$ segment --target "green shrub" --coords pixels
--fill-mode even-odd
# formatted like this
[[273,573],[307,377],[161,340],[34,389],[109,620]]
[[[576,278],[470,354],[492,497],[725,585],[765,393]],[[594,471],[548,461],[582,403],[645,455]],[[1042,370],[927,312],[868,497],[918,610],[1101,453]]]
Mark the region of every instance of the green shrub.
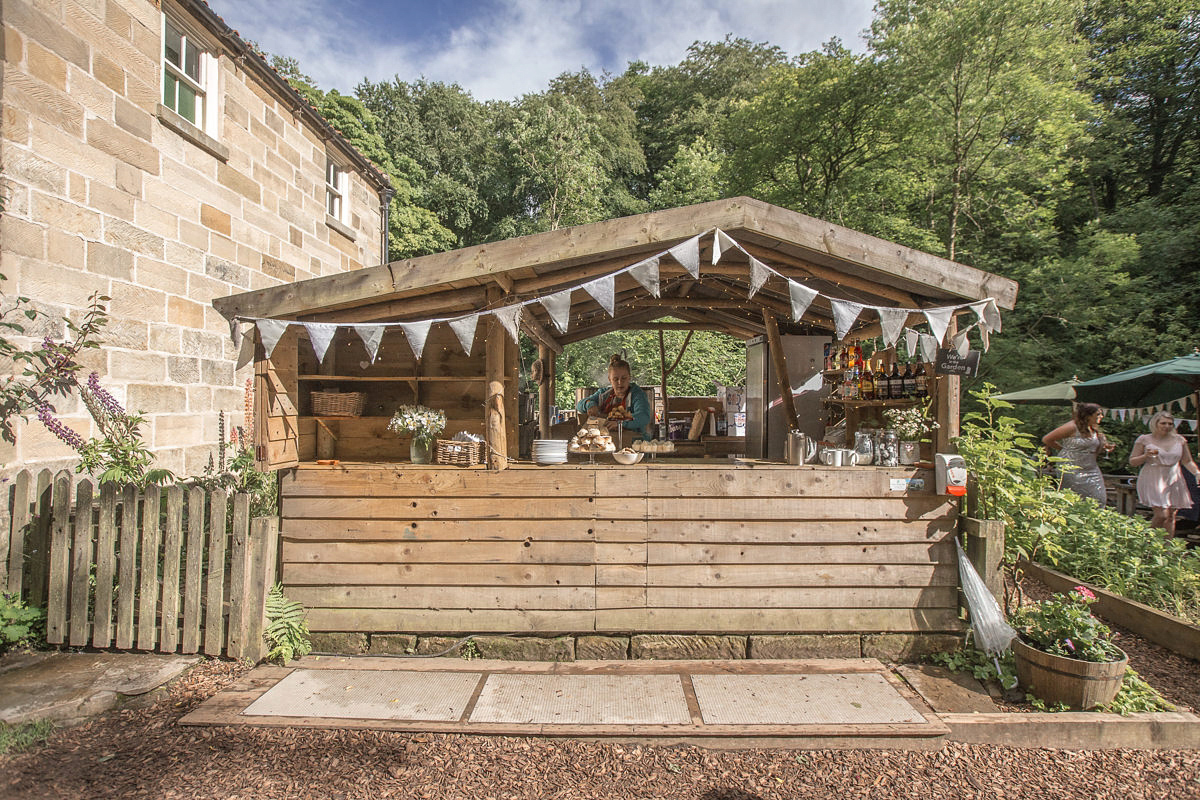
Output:
[[0,653],[10,648],[27,645],[38,636],[43,626],[45,615],[43,609],[24,606],[20,599],[6,593],[0,593]]
[[283,593],[282,584],[277,583],[271,588],[266,600],[266,612],[268,624],[263,636],[270,648],[266,659],[283,664],[308,654],[312,649],[310,634],[305,617],[305,611],[300,603],[289,600]]

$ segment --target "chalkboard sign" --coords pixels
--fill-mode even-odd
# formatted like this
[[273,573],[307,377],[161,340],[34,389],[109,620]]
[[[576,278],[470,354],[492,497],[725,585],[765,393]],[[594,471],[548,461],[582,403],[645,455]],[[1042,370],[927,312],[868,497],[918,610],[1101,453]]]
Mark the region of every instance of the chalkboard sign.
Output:
[[976,375],[980,356],[980,352],[976,350],[969,350],[966,356],[960,356],[956,348],[938,348],[934,367],[935,374],[944,375],[957,375],[970,377]]

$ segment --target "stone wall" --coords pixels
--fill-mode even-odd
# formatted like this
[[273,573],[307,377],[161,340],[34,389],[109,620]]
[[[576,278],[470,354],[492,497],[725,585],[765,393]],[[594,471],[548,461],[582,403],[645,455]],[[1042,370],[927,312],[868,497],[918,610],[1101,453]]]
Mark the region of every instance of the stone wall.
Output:
[[[0,10],[3,25],[0,139],[0,164],[5,210],[0,221],[0,270],[5,304],[20,293],[50,316],[27,331],[35,337],[64,335],[63,315],[77,320],[93,292],[110,296],[111,321],[102,348],[86,352],[83,361],[130,410],[145,412],[144,436],[163,465],[183,475],[202,471],[217,437],[217,414],[223,410],[240,425],[244,382],[252,367],[238,373],[228,325],[211,306],[212,298],[381,263],[379,189],[361,172],[351,172],[347,225],[328,223],[325,211],[325,149],[342,147],[336,140],[328,144],[297,110],[297,98],[270,88],[222,38],[193,19],[197,38],[217,55],[219,122],[211,138],[161,108],[161,11],[152,0],[5,0]],[[20,430],[17,446],[0,445],[2,469],[74,466],[75,455],[35,421]],[[82,434],[90,433],[90,419],[76,402],[59,403],[60,417]]]

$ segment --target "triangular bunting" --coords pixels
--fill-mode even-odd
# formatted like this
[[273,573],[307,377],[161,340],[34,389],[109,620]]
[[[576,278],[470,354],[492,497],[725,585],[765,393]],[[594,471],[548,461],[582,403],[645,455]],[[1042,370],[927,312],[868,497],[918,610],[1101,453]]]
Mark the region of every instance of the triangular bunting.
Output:
[[967,335],[968,330],[958,334],[954,338],[955,347],[960,357],[965,358],[969,352],[969,343]]
[[876,309],[879,315],[884,349],[894,346],[903,330],[908,314],[908,310],[882,307]]
[[520,304],[497,309],[491,312],[493,316],[497,319],[509,334],[514,341],[518,341],[518,331],[523,305]]
[[448,324],[454,332],[460,343],[466,355],[470,356],[475,336],[479,317],[478,313],[450,320]]
[[627,272],[656,298],[660,296],[660,281],[659,274],[660,256],[654,256],[630,267]]
[[915,330],[911,328],[905,328],[905,338],[906,354],[910,360],[916,355],[917,351],[919,337],[919,333]]
[[768,279],[771,272],[769,268],[757,259],[752,256],[749,257],[750,271],[750,287],[748,297],[752,298],[762,287]]
[[571,306],[571,290],[565,290],[540,299],[540,303],[546,310],[555,326],[560,332],[565,334],[568,329]]
[[313,323],[301,323],[308,333],[312,347],[319,363],[323,363],[325,357],[329,347],[336,333],[337,325],[328,323]]
[[996,303],[993,298],[988,298],[984,311],[984,318],[992,333],[1002,333],[1002,319]]
[[830,301],[833,311],[836,332],[835,336],[837,340],[843,340],[865,306],[849,301],[831,299]]
[[255,321],[264,348],[265,358],[270,359],[276,345],[290,323],[286,320],[266,319],[259,319]]
[[669,254],[684,267],[693,278],[699,278],[699,269],[700,265],[699,250],[700,236],[698,235],[679,244],[669,249]]
[[415,356],[418,360],[422,358],[423,351],[431,325],[431,320],[420,321],[407,323],[399,323]]
[[955,311],[955,307],[939,307],[941,308],[926,309],[922,311],[928,322],[933,335],[936,341],[939,345],[944,341],[946,332]]
[[920,334],[919,339],[919,345],[923,360],[926,362],[933,362],[936,360],[937,350],[939,343],[932,335],[924,334]]
[[243,336],[241,326],[243,321],[239,318],[235,317],[229,320],[230,326],[230,332],[232,341],[235,348],[240,347]]
[[789,280],[788,282],[792,313],[792,318],[793,322],[799,322],[805,312],[818,294],[818,292],[795,282]]
[[723,231],[719,229],[715,229],[712,259],[712,264],[716,265],[725,251],[731,248],[735,248],[740,249],[736,242]]
[[584,284],[581,287],[591,295],[611,317],[615,315],[615,283],[613,275],[607,275]]
[[352,326],[355,331],[362,341],[372,364],[376,361],[383,334],[387,327],[383,325],[360,325]]

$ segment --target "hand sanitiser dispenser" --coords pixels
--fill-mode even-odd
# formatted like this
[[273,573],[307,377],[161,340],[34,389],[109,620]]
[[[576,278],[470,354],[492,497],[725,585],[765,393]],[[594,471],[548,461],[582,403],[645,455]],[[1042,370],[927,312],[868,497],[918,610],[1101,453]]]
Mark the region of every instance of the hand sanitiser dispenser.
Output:
[[935,478],[937,494],[956,496],[962,496],[966,495],[967,477],[967,470],[965,461],[960,455],[937,453],[935,457]]

